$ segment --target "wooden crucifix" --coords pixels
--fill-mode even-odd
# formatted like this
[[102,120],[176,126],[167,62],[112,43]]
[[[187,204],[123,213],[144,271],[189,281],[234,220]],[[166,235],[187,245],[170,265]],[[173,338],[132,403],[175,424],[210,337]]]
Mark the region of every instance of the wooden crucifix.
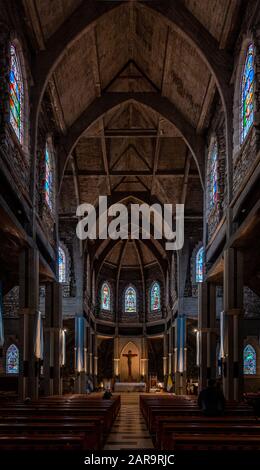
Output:
[[128,354],[123,354],[124,357],[127,357],[128,370],[128,374],[129,378],[132,378],[132,358],[138,356],[138,354],[133,354],[131,350],[130,351],[129,349]]

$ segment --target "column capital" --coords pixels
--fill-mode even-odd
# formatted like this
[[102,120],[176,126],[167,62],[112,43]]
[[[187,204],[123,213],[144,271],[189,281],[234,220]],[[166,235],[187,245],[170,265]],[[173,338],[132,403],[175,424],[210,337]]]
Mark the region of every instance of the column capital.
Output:
[[218,332],[218,328],[203,327],[199,329],[198,328],[198,332],[203,333],[216,333]]
[[244,309],[234,308],[230,309],[224,311],[224,315],[232,315],[236,316],[243,315],[244,313]]

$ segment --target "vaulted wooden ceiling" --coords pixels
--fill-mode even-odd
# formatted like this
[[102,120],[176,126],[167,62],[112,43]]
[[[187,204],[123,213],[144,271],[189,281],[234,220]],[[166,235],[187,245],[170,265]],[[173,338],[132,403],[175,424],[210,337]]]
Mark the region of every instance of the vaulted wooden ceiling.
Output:
[[[101,1],[97,4],[115,4],[115,7],[90,24],[68,47],[52,73],[46,93],[50,94],[60,134],[66,137],[70,129],[98,97],[111,93],[130,93],[132,98],[107,111],[83,132],[67,161],[60,191],[60,219],[74,218],[77,205],[82,202],[97,204],[99,195],[117,195],[117,200],[129,193],[151,201],[155,198],[162,203],[185,203],[185,216],[202,226],[203,194],[198,167],[178,127],[155,110],[135,99],[137,93],[155,93],[167,99],[184,121],[200,136],[208,126],[210,109],[214,98],[218,92],[215,79],[197,48],[182,31],[160,12],[163,7],[170,9],[172,2],[142,2],[138,1],[108,2]],[[224,50],[234,30],[234,24],[241,2],[237,0],[175,0],[174,4],[184,12],[193,29],[201,26],[217,49]],[[38,50],[44,50],[45,46],[59,29],[82,5],[81,0],[23,0],[30,36]],[[93,7],[93,0],[88,4]]]

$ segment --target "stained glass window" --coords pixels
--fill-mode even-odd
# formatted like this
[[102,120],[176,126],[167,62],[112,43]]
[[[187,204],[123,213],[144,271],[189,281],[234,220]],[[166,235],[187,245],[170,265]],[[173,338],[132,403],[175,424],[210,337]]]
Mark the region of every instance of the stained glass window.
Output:
[[242,143],[246,137],[253,122],[254,110],[254,80],[255,76],[254,67],[254,48],[253,44],[249,44],[243,70],[241,86],[241,111],[240,124],[241,122],[240,131],[240,139]]
[[22,74],[20,61],[15,46],[11,43],[10,50],[10,64],[9,87],[10,115],[9,117],[10,123],[18,139],[21,144],[23,143],[24,107],[24,90]]
[[251,375],[256,374],[256,354],[255,350],[251,345],[247,345],[244,349],[244,374],[247,375]]
[[134,287],[132,286],[130,286],[126,289],[125,294],[125,312],[136,312],[136,291]]
[[51,151],[47,141],[45,149],[45,178],[44,183],[45,199],[50,209],[53,210],[53,172],[51,155]]
[[110,288],[106,282],[104,283],[103,283],[101,291],[101,308],[104,310],[110,310],[110,305],[111,301],[110,294]]
[[66,256],[64,251],[60,246],[58,252],[58,257],[59,275],[59,282],[61,283],[65,283],[66,281]]
[[161,307],[160,302],[160,286],[158,282],[154,282],[152,285],[150,295],[151,312],[159,311]]
[[219,198],[218,185],[218,148],[217,143],[215,140],[213,144],[211,147],[210,153],[209,172],[209,208],[210,210],[214,207],[217,202]]
[[204,249],[202,246],[198,251],[196,257],[196,282],[203,282],[204,272]]
[[19,372],[19,351],[16,345],[15,344],[11,344],[7,350],[6,357],[6,373],[9,374],[18,374]]

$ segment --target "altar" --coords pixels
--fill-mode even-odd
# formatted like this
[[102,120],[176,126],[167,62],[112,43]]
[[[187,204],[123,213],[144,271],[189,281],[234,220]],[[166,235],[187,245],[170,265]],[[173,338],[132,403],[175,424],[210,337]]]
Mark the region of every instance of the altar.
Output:
[[117,392],[146,392],[146,383],[142,382],[116,382],[114,385],[114,391]]

